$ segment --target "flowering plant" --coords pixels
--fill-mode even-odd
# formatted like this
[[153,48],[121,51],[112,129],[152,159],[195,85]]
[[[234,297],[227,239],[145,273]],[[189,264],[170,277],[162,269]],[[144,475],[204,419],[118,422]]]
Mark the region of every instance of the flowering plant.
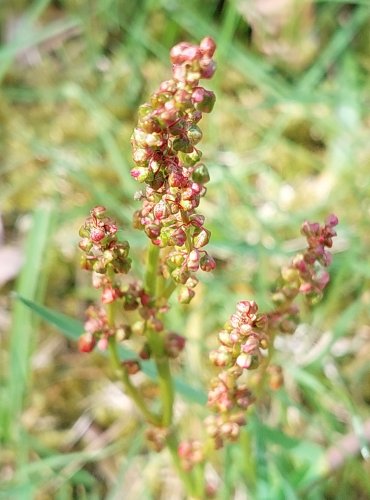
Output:
[[[210,353],[210,360],[219,372],[209,383],[208,404],[212,414],[205,419],[205,436],[179,439],[173,412],[175,396],[171,360],[177,359],[187,342],[183,336],[167,329],[165,318],[171,296],[176,290],[179,303],[188,304],[195,294],[199,271],[209,272],[216,268],[215,261],[205,248],[210,238],[210,232],[205,226],[205,217],[197,211],[210,177],[207,167],[200,162],[202,154],[197,146],[203,136],[199,124],[203,114],[211,112],[215,101],[214,93],[200,86],[200,79],[210,79],[216,70],[213,58],[216,46],[213,40],[207,36],[197,45],[182,42],[171,49],[173,78],[161,84],[148,103],[139,107],[138,122],[132,136],[133,159],[135,163],[130,175],[145,187],[135,195],[142,205],[133,216],[134,227],[145,232],[149,239],[145,274],[143,283],[130,273],[131,263],[129,242],[118,240],[118,227],[102,206],[94,207],[80,230],[83,268],[92,272],[92,285],[101,291],[101,303],[89,307],[86,312],[85,331],[79,340],[80,352],[89,352],[96,348],[109,352],[111,362],[127,393],[134,401],[148,423],[147,440],[157,452],[168,446],[188,496],[202,498],[213,493],[204,476],[204,466],[214,450],[223,446],[225,442],[237,440],[242,426],[246,424],[246,411],[263,392],[266,382],[275,390],[283,383],[282,369],[272,363],[275,335],[294,333],[300,313],[295,299],[302,294],[310,304],[319,300],[329,280],[326,269],[331,261],[330,249],[338,220],[334,215],[329,216],[324,225],[305,222],[301,230],[307,241],[307,249],[293,259],[290,265],[284,268],[272,298],[273,309],[260,314],[255,300],[242,300],[236,305],[236,309],[218,335],[219,346]],[[141,370],[141,360],[153,359],[156,366],[160,408],[147,398],[134,383],[133,376]],[[137,350],[137,357],[121,361],[118,346],[129,341]],[[254,369],[257,376],[249,379],[244,375]]]

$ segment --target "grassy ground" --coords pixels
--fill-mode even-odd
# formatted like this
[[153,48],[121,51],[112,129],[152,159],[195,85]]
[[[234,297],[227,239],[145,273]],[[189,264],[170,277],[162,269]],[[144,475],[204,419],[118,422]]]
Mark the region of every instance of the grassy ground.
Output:
[[[130,137],[135,121],[137,107],[169,73],[167,50],[179,40],[196,41],[209,34],[218,42],[218,72],[212,86],[218,97],[215,111],[203,121],[203,149],[213,178],[201,207],[212,231],[211,252],[219,261],[218,271],[203,281],[199,297],[189,310],[170,314],[171,325],[187,334],[189,342],[180,377],[192,386],[203,385],[208,375],[206,352],[215,343],[214,334],[241,298],[257,299],[262,309],[269,307],[269,292],[281,264],[288,261],[302,245],[298,229],[304,219],[319,220],[333,211],[340,219],[330,285],[324,300],[312,311],[304,311],[302,325],[292,337],[279,342],[277,360],[284,366],[285,384],[252,414],[240,443],[225,448],[207,474],[220,486],[218,498],[286,499],[305,498],[365,499],[370,497],[369,463],[370,343],[369,309],[370,123],[370,6],[368,1],[261,1],[99,0],[19,1],[0,4],[3,43],[0,52],[0,110],[1,248],[0,277],[5,288],[0,300],[0,439],[0,498],[9,499],[181,499],[179,487],[166,454],[149,454],[143,437],[144,425],[99,355],[80,356],[74,343],[43,322],[13,296],[12,292],[81,320],[86,303],[93,297],[86,276],[78,270],[77,230],[91,206],[103,203],[120,222],[139,262],[145,244],[144,237],[130,228],[135,186],[129,175],[131,160]],[[184,428],[197,429],[196,417],[205,415],[203,407],[180,396],[177,411]],[[147,379],[140,381],[150,394],[151,386]]]

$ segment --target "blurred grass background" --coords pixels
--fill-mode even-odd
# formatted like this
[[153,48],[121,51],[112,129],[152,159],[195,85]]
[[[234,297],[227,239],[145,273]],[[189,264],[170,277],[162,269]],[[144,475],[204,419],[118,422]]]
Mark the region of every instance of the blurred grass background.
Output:
[[[0,283],[4,289],[0,299],[0,499],[182,499],[181,490],[166,453],[149,454],[143,436],[145,426],[98,354],[80,356],[75,344],[32,315],[29,309],[14,299],[12,292],[81,320],[86,303],[94,297],[87,277],[79,270],[78,229],[92,205],[104,204],[122,225],[136,257],[135,269],[140,275],[145,238],[130,228],[136,185],[130,178],[131,153],[130,136],[136,120],[136,109],[170,73],[167,51],[180,40],[197,41],[210,34],[217,43],[218,72],[210,85],[217,95],[215,111],[203,119],[203,151],[213,179],[201,207],[212,233],[210,251],[218,260],[217,272],[205,277],[191,308],[170,311],[170,326],[187,334],[189,342],[179,377],[193,386],[204,388],[209,375],[206,352],[215,344],[215,334],[240,299],[256,299],[262,310],[269,306],[269,292],[282,264],[303,246],[298,229],[304,219],[319,220],[334,211],[340,220],[330,284],[324,300],[311,312],[303,310],[303,323],[293,336],[279,341],[277,359],[284,366],[285,386],[261,404],[252,416],[240,442],[222,450],[206,474],[219,488],[218,498],[285,499],[305,498],[366,499],[370,497],[369,461],[370,345],[369,307],[370,250],[370,5],[368,0],[341,1],[281,0],[142,0],[137,2],[126,0],[19,0],[0,3],[1,34],[0,63],[0,183]],[[204,409],[179,398],[177,413],[182,426],[196,434]],[[151,394],[151,384],[144,378],[137,381]]]

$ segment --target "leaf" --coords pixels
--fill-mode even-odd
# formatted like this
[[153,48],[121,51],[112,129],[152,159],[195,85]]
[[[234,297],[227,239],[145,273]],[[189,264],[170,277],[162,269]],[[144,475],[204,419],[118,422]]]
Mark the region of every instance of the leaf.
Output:
[[82,322],[80,322],[61,313],[55,311],[44,306],[38,304],[16,293],[17,298],[49,324],[51,324],[57,328],[68,338],[72,340],[77,340],[84,330]]
[[[0,409],[0,434],[7,437],[19,427],[19,417],[22,411],[24,397],[28,389],[30,381],[29,373],[32,350],[35,339],[35,331],[30,312],[24,305],[19,302],[14,305],[12,312],[12,321],[9,338],[9,357],[7,377],[7,383],[2,396],[9,402]],[[28,233],[24,251],[24,262],[16,283],[16,291],[29,299],[34,299],[39,292],[45,270],[44,261],[50,236],[53,232],[55,212],[53,206],[43,206],[35,209],[32,218],[32,225]]]

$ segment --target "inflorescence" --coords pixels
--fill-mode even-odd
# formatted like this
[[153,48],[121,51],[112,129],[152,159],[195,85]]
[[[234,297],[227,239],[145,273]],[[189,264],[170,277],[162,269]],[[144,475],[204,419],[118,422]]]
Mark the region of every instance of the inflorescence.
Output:
[[[153,270],[148,266],[144,284],[128,274],[131,267],[128,241],[118,241],[116,223],[108,216],[104,207],[95,207],[80,230],[83,268],[92,272],[92,285],[101,291],[101,304],[88,307],[84,333],[79,339],[79,350],[90,353],[96,345],[102,350],[134,337],[139,337],[138,357],[121,363],[116,352],[113,357],[124,372],[123,380],[128,391],[153,426],[148,429],[147,437],[157,452],[165,446],[173,429],[173,389],[168,360],[177,357],[185,346],[185,337],[166,330],[162,315],[168,310],[168,298],[176,287],[180,303],[189,303],[195,293],[194,289],[198,282],[196,272],[200,269],[207,272],[215,269],[215,261],[204,248],[210,239],[210,231],[204,226],[205,217],[196,212],[210,177],[206,166],[200,160],[202,155],[197,146],[203,135],[198,125],[203,113],[211,112],[215,101],[214,93],[200,86],[198,81],[213,77],[215,69],[213,58],[216,46],[213,40],[207,36],[199,45],[180,43],[171,50],[173,78],[161,84],[148,103],[140,106],[138,122],[132,137],[134,168],[130,171],[133,178],[147,186],[135,196],[143,205],[134,213],[134,227],[144,230],[150,241],[148,256],[153,249],[158,249]],[[213,448],[220,448],[228,441],[235,441],[246,422],[245,413],[257,398],[246,377],[249,371],[259,368],[261,381],[268,375],[271,388],[276,389],[282,384],[282,368],[269,362],[276,334],[294,333],[298,322],[297,296],[302,295],[311,303],[319,301],[330,277],[325,268],[331,263],[330,250],[338,221],[336,215],[330,215],[324,224],[304,222],[301,233],[307,238],[307,248],[293,259],[290,265],[284,268],[273,296],[273,310],[260,314],[256,302],[247,300],[238,301],[236,309],[218,335],[219,346],[210,353],[210,361],[220,372],[211,380],[208,396],[208,405],[213,414],[204,421],[209,441],[191,439],[180,442],[176,451],[183,470],[188,471],[205,460],[210,442]],[[166,401],[162,416],[152,413],[130,380],[130,376],[141,370],[138,358],[145,360],[154,357],[159,376],[161,395]],[[157,275],[161,276],[163,287],[156,287]]]
[[213,40],[208,37],[202,40],[199,46],[181,42],[171,50],[171,59],[173,70],[173,78],[162,83],[159,88],[151,97],[150,102],[139,107],[139,120],[132,137],[133,157],[136,165],[131,171],[132,177],[146,184],[146,189],[136,194],[136,198],[142,200],[142,208],[134,214],[134,226],[143,229],[154,245],[167,249],[166,258],[162,260],[162,273],[165,278],[171,277],[180,286],[179,301],[187,304],[194,295],[194,288],[198,281],[194,274],[199,268],[207,272],[215,269],[215,260],[203,249],[210,239],[210,232],[204,226],[205,216],[195,213],[201,198],[206,192],[205,185],[210,179],[207,167],[200,161],[202,154],[196,146],[203,136],[198,124],[204,113],[208,113],[212,110],[215,100],[215,94],[199,85],[199,80],[212,78],[216,66],[212,58],[216,47]]

